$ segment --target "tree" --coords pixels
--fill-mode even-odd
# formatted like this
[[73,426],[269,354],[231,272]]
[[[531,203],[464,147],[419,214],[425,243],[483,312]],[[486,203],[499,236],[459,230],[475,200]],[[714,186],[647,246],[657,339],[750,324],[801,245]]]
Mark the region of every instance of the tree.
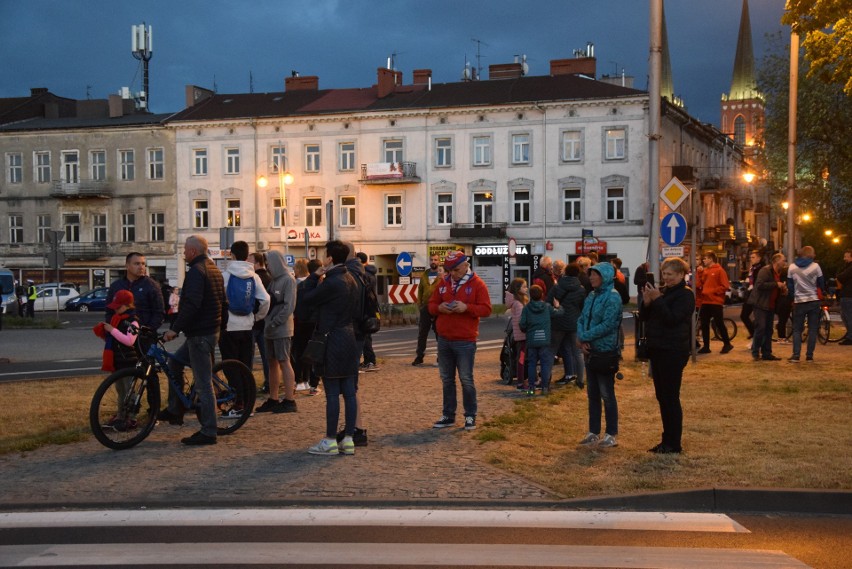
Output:
[[[852,131],[852,102],[838,83],[827,83],[807,74],[810,64],[806,57],[800,57],[797,124],[796,193],[796,208],[799,214],[810,212],[814,220],[801,226],[802,242],[815,246],[819,259],[833,262],[839,248],[824,235],[825,228],[832,228],[835,235],[846,234],[850,236],[844,246],[848,247],[852,241],[852,146],[848,141],[848,133]],[[758,87],[765,97],[765,123],[761,143],[764,151],[757,157],[757,165],[763,173],[764,183],[770,187],[778,203],[783,200],[787,185],[787,153],[789,98],[789,46],[780,33],[769,38],[767,55],[761,60],[757,76]]]
[[786,10],[781,22],[792,27],[803,39],[802,45],[811,63],[808,73],[810,77],[816,77],[827,83],[836,83],[842,85],[847,96],[852,96],[852,20],[849,0],[787,0]]

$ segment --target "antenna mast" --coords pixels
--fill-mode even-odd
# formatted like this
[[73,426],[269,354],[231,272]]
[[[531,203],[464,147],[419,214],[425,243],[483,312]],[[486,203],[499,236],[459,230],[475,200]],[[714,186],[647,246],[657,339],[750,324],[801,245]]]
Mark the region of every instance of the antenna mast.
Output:
[[484,45],[487,47],[490,45],[485,42],[476,38],[472,38],[472,40],[477,46],[476,57],[477,63],[476,70],[477,80],[481,77],[482,70],[481,61],[481,46]]
[[143,90],[139,95],[139,107],[146,110],[149,110],[149,62],[153,54],[152,41],[152,26],[146,26],[144,22],[140,25],[135,25],[131,27],[132,39],[132,54],[134,58],[141,61],[143,65]]

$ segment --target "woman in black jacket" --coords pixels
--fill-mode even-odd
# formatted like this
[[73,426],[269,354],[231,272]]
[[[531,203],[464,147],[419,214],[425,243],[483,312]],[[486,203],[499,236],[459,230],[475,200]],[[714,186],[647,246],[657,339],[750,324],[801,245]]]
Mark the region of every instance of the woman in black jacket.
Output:
[[648,451],[660,454],[678,453],[682,451],[681,441],[683,420],[680,393],[683,369],[688,361],[692,342],[692,320],[695,309],[695,296],[684,280],[689,267],[680,257],[669,257],[661,264],[661,277],[665,286],[658,288],[650,283],[646,283],[639,312],[640,321],[644,322],[656,396],[659,403],[663,427],[662,441]]
[[[316,332],[326,335],[326,347],[322,377],[326,395],[326,435],[318,444],[309,448],[308,453],[321,455],[354,454],[354,443],[352,437],[354,433],[357,409],[355,384],[360,356],[355,339],[353,324],[353,312],[360,304],[357,285],[344,264],[349,253],[348,245],[336,240],[326,243],[326,258],[323,266],[306,278],[300,300],[307,308],[316,310]],[[344,437],[339,446],[336,439],[340,410],[340,399],[343,395],[345,420]]]

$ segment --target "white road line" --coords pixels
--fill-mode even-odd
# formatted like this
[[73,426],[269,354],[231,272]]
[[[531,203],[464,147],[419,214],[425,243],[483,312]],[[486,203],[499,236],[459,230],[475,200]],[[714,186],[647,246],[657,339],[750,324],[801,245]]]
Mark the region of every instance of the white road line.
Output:
[[63,372],[80,371],[100,370],[100,367],[84,367],[82,368],[71,368],[49,369],[30,371],[9,372],[5,373],[0,373],[0,377],[9,376],[15,376],[28,375]]
[[122,525],[127,526],[216,525],[339,526],[448,527],[511,527],[678,531],[692,531],[730,533],[749,533],[747,529],[724,514],[655,512],[559,511],[486,510],[372,509],[331,509],[237,509],[183,510],[110,510],[55,512],[19,512],[0,513],[0,528],[39,527],[93,527]]
[[125,543],[113,544],[21,545],[0,547],[0,563],[4,566],[70,566],[75,565],[98,566],[113,566],[119,559],[122,566],[141,565],[156,566],[160,564],[218,566],[258,564],[291,565],[342,564],[368,566],[493,566],[589,567],[661,569],[717,569],[721,567],[736,567],[740,569],[807,569],[806,565],[779,551],[708,548],[601,546],[526,545],[510,544],[410,544],[388,543],[218,543],[157,543],[155,548],[149,544]]

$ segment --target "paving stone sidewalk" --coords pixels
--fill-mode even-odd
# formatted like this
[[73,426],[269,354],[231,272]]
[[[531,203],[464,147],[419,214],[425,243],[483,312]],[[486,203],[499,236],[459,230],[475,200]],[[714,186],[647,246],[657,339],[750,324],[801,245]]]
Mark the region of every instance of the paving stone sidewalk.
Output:
[[[437,367],[412,367],[409,359],[387,359],[378,371],[359,375],[370,446],[356,449],[355,456],[313,456],[305,451],[324,434],[325,396],[298,396],[298,414],[257,414],[240,430],[211,447],[186,447],[178,441],[198,429],[194,417],[182,427],[159,424],[147,440],[131,450],[113,451],[101,446],[94,438],[80,443],[45,447],[32,452],[0,456],[0,508],[129,506],[140,507],[285,504],[303,501],[378,500],[387,502],[438,501],[546,501],[559,499],[552,492],[487,465],[474,434],[459,428],[431,429],[441,410],[441,390]],[[511,409],[515,395],[498,381],[498,350],[479,351],[475,375],[479,394],[480,422]]]

